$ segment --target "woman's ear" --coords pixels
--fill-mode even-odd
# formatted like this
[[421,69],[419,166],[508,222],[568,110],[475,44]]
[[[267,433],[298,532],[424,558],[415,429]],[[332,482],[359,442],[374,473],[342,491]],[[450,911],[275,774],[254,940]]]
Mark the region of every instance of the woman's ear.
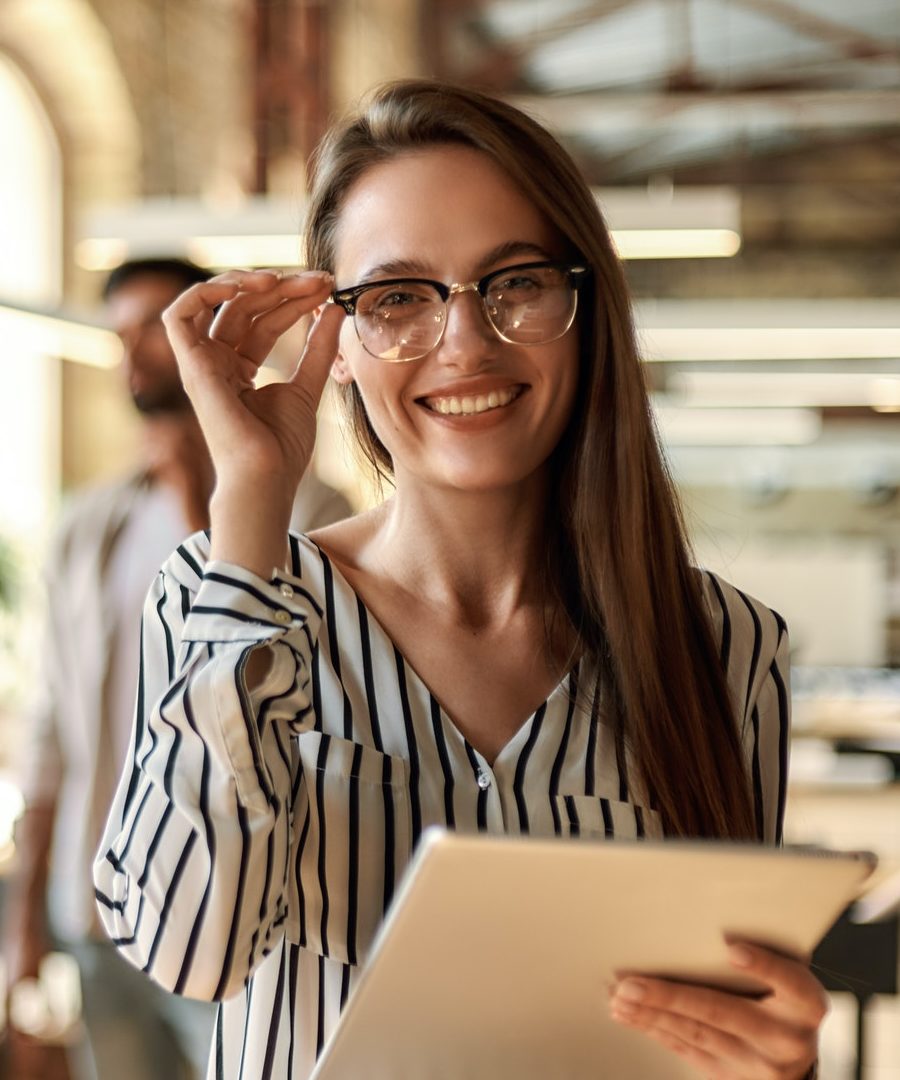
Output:
[[342,352],[338,351],[337,355],[332,364],[331,371],[331,377],[338,383],[342,385],[348,385],[354,381],[354,378],[349,365]]
[[[340,384],[347,385],[353,382],[353,376],[345,359],[339,348],[335,361],[334,359],[331,369],[331,377]],[[313,319],[318,319],[324,309],[325,305],[320,305],[313,310]]]

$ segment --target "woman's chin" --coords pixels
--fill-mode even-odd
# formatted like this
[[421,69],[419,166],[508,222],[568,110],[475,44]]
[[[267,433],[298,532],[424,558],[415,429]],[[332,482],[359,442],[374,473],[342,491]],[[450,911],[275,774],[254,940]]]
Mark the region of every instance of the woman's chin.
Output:
[[414,485],[422,484],[460,495],[484,496],[495,495],[502,497],[516,492],[524,494],[532,486],[537,487],[545,471],[545,462],[531,467],[526,461],[495,463],[482,460],[444,462],[427,471],[418,469],[407,479]]

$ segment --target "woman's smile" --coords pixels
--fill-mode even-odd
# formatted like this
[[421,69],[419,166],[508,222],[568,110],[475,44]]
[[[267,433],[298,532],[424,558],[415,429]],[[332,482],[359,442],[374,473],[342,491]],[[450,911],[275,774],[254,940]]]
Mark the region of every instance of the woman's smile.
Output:
[[430,395],[417,399],[418,403],[443,417],[478,416],[504,409],[516,401],[526,388],[523,384],[478,392],[462,392]]

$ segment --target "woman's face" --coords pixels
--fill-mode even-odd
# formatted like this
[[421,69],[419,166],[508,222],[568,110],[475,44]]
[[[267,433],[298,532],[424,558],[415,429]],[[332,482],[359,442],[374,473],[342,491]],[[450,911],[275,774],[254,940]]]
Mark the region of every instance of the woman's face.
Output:
[[[334,376],[341,383],[356,382],[374,430],[392,457],[398,486],[415,481],[462,490],[485,491],[517,485],[538,473],[559,441],[571,413],[578,377],[578,345],[576,324],[555,342],[528,346],[503,342],[488,324],[479,294],[467,292],[451,297],[442,341],[422,359],[400,363],[385,362],[364,351],[350,317],[343,326]],[[395,277],[422,277],[446,283],[468,283],[504,266],[564,258],[563,244],[557,233],[507,175],[480,151],[460,146],[437,146],[404,154],[365,172],[345,197],[336,233],[335,272],[338,289]]]

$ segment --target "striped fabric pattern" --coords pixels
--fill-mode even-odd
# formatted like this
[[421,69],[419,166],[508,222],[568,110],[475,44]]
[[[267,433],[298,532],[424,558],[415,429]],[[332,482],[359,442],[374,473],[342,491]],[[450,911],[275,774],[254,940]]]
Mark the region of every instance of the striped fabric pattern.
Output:
[[[207,561],[208,537],[199,533],[171,555],[146,601],[142,640],[142,665],[130,762],[118,789],[94,869],[98,907],[108,933],[126,957],[171,991],[222,1002],[208,1069],[213,1080],[306,1078],[342,1010],[421,831],[433,823],[467,831],[606,839],[661,837],[660,820],[631,779],[627,752],[601,718],[596,681],[585,665],[576,665],[490,764],[468,743],[335,566],[309,538],[291,535],[292,571],[265,582],[242,568]],[[741,728],[761,839],[779,842],[784,808],[789,727],[788,642],[780,617],[713,575],[703,572],[704,591]],[[249,693],[242,673],[251,650],[268,645],[272,664],[262,683]]]

